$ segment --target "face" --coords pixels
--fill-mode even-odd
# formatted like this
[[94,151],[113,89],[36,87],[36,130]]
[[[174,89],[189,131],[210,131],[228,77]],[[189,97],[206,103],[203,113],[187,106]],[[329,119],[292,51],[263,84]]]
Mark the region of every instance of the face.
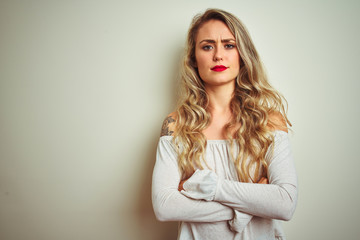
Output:
[[224,22],[217,20],[210,20],[203,24],[198,31],[196,38],[195,53],[196,62],[200,78],[204,81],[205,85],[220,85],[234,83],[235,80],[239,73],[240,65],[240,57],[236,45],[235,38]]

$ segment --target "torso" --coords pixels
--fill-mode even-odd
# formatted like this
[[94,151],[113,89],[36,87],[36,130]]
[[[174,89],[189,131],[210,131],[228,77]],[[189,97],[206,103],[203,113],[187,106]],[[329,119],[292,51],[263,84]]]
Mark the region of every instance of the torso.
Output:
[[227,137],[225,131],[225,126],[230,122],[231,118],[231,113],[217,113],[213,111],[211,113],[211,120],[209,126],[202,132],[207,140],[214,140],[227,139]]

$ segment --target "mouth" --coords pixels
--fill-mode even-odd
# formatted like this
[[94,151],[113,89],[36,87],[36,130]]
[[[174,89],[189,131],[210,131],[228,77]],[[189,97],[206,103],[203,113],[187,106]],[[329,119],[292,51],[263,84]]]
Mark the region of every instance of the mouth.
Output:
[[212,71],[221,72],[226,70],[228,68],[222,65],[217,65],[212,68],[211,69]]

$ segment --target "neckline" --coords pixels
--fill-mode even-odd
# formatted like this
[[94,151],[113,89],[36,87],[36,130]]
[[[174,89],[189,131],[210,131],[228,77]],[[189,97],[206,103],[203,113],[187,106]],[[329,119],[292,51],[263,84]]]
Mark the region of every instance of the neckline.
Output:
[[[228,143],[228,140],[226,139],[208,139],[206,140],[208,144],[215,143],[213,144],[218,143]],[[283,134],[287,135],[289,133],[282,130],[274,130],[273,133],[276,134]],[[164,135],[166,136],[161,136],[160,138],[172,139],[173,137],[174,136],[170,136]]]

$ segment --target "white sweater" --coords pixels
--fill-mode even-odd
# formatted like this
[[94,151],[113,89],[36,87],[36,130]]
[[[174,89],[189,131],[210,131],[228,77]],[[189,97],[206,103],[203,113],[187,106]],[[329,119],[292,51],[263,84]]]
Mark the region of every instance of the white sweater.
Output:
[[229,155],[230,147],[226,140],[208,140],[207,145],[205,159],[211,170],[201,170],[197,176],[193,175],[184,185],[185,192],[179,192],[178,187],[181,177],[178,166],[176,150],[172,140],[173,136],[162,136],[159,141],[152,182],[152,198],[153,206],[157,219],[161,221],[180,221],[178,240],[189,240],[193,239],[200,240],[234,240],[252,240],[285,239],[281,225],[279,220],[289,220],[294,212],[297,200],[297,178],[287,132],[275,131],[274,148],[272,153],[269,148],[266,158],[268,162],[268,174],[269,184],[244,183],[239,182],[235,167]]

